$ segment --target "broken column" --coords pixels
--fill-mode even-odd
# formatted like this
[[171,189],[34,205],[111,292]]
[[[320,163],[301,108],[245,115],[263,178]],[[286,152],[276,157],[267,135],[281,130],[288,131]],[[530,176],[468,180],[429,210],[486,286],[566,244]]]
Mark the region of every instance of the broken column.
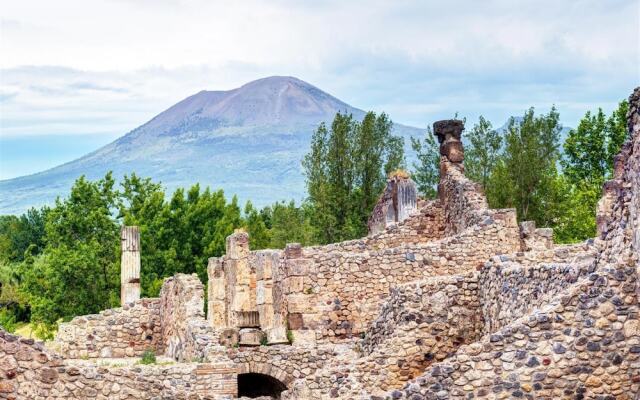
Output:
[[256,305],[256,276],[251,267],[249,245],[249,235],[241,230],[227,237],[226,248],[227,257],[224,262],[225,279],[227,279],[226,296],[229,305],[228,320],[228,326],[238,328],[240,345],[257,345],[261,343],[263,334],[259,329],[259,317]]
[[383,231],[389,226],[403,221],[411,215],[417,210],[417,190],[415,184],[406,173],[397,173],[388,179],[386,188],[376,204],[368,222],[369,234],[372,235]]
[[278,279],[280,270],[280,252],[272,250],[263,250],[256,253],[256,277],[257,281],[256,290],[256,302],[259,315],[260,327],[267,335],[268,342],[272,344],[277,343],[286,343],[286,321],[282,295],[282,280]]
[[121,230],[121,305],[134,302],[140,298],[140,268],[141,264],[140,255],[140,241],[139,228],[136,226],[123,226]]
[[315,346],[316,342],[316,329],[321,317],[317,312],[316,296],[312,288],[309,283],[305,284],[305,278],[309,276],[311,260],[305,257],[304,251],[301,245],[297,243],[287,244],[284,253],[284,271],[286,274],[283,287],[286,300],[287,314],[287,319],[286,323],[293,336],[293,344],[297,346]]
[[227,318],[227,311],[225,281],[225,277],[222,258],[212,257],[208,260],[207,274],[208,272],[208,301],[207,305],[208,309],[207,318],[211,327],[216,328],[224,328],[228,327]]
[[464,168],[463,164],[464,158],[464,152],[461,137],[464,126],[463,121],[453,120],[446,120],[436,121],[433,125],[433,131],[440,144],[440,178],[438,186],[438,194],[441,201],[446,204],[446,192],[443,187],[446,183],[444,178],[454,170],[464,173]]

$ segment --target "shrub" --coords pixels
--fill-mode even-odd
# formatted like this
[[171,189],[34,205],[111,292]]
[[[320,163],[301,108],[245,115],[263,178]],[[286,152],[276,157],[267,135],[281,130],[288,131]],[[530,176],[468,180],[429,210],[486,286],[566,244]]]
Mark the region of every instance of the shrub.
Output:
[[293,343],[294,341],[294,335],[292,331],[291,330],[287,330],[287,341],[288,339],[289,343]]
[[156,356],[154,352],[152,350],[148,349],[143,353],[140,362],[139,360],[139,364],[147,365],[156,363]]

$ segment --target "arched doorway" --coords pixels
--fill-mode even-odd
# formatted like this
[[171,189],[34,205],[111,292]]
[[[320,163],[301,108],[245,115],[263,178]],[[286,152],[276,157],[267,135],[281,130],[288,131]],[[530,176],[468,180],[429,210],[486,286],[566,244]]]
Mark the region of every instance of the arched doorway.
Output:
[[287,389],[286,385],[278,379],[266,374],[256,373],[250,373],[252,372],[238,374],[238,397],[243,397],[256,398],[262,396],[268,396],[279,400],[282,392]]

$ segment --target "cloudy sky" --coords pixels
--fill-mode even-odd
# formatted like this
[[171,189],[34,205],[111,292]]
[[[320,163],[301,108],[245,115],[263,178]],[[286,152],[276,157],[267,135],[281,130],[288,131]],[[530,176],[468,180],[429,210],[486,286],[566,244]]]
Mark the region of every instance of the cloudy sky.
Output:
[[423,127],[457,112],[472,122],[481,114],[500,126],[512,115],[518,115],[531,105],[544,112],[555,103],[566,126],[574,126],[585,111],[599,107],[609,111],[640,82],[640,0],[561,1],[555,0],[513,1],[337,0],[290,1],[84,0],[0,0],[0,179],[31,173],[75,158],[126,133],[183,98],[201,90],[231,89],[256,78],[272,75],[292,75],[309,82],[358,108],[388,112],[396,122]]

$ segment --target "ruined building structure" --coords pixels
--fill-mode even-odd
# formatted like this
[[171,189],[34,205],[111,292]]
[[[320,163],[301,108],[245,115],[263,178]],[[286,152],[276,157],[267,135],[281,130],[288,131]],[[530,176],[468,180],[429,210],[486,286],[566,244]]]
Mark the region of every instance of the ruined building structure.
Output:
[[[461,121],[451,120],[434,123],[434,132],[440,142],[440,180],[437,200],[419,200],[414,183],[402,173],[391,177],[369,221],[370,234],[365,238],[322,246],[303,247],[291,243],[282,250],[250,251],[250,237],[240,230],[227,238],[225,256],[209,259],[207,287],[194,275],[178,274],[165,280],[159,298],[140,298],[140,260],[139,234],[136,228],[126,226],[122,232],[122,307],[76,318],[62,325],[51,347],[0,331],[0,399],[231,399],[243,396],[294,399],[636,399],[640,398],[640,321],[638,302],[640,286],[640,88],[631,97],[628,123],[630,138],[615,161],[615,176],[605,184],[597,212],[598,237],[572,246],[553,244],[553,232],[526,221],[518,225],[514,209],[490,209],[480,187],[465,177]],[[150,365],[134,364],[149,349],[164,361]]]

